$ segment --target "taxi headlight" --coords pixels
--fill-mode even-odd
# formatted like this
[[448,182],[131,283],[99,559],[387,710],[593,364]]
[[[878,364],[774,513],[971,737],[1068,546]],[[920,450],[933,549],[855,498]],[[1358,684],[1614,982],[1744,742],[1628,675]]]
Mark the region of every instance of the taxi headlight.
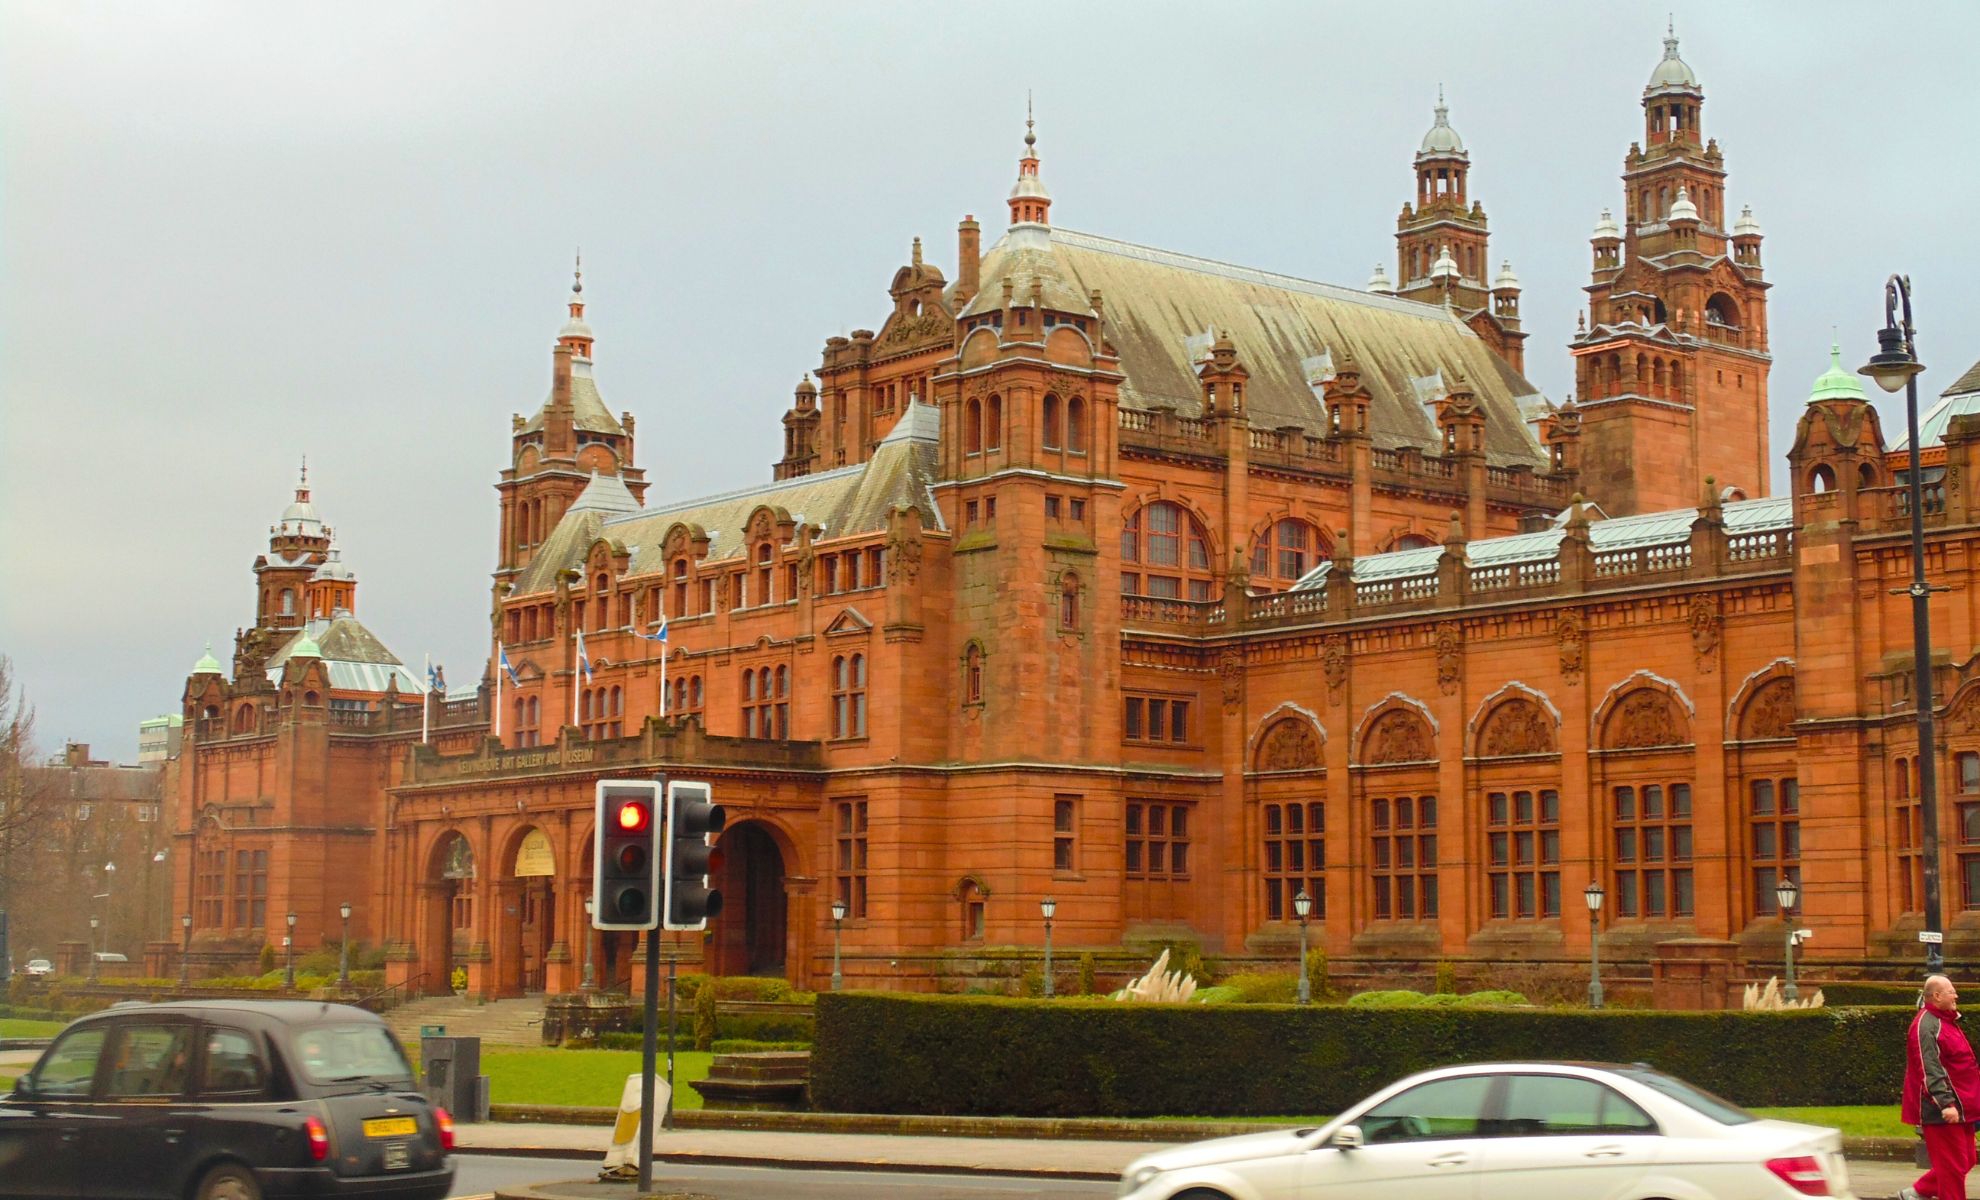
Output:
[[1128,1196],[1144,1187],[1162,1173],[1162,1168],[1154,1165],[1142,1165],[1124,1174],[1119,1195]]

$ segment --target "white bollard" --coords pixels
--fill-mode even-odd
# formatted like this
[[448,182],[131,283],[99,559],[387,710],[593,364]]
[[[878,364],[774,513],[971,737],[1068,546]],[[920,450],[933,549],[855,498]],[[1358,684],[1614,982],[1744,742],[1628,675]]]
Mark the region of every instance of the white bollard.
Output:
[[[601,1180],[635,1179],[638,1175],[639,1146],[644,1124],[640,1107],[643,1076],[634,1074],[627,1077],[612,1134],[612,1138],[599,1174]],[[655,1103],[664,1113],[670,1096],[668,1085],[664,1078],[656,1078],[655,1083]]]

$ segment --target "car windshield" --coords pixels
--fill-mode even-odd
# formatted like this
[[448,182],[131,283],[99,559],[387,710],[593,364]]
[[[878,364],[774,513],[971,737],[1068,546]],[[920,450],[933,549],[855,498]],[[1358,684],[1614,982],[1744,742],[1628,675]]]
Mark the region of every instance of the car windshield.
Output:
[[303,1074],[313,1083],[347,1082],[361,1080],[409,1080],[412,1072],[404,1056],[383,1025],[359,1022],[347,1022],[307,1027],[291,1036],[298,1063]]
[[1650,1069],[1634,1068],[1618,1071],[1620,1075],[1657,1091],[1724,1125],[1739,1125],[1759,1120],[1757,1116],[1723,1099],[1676,1078]]

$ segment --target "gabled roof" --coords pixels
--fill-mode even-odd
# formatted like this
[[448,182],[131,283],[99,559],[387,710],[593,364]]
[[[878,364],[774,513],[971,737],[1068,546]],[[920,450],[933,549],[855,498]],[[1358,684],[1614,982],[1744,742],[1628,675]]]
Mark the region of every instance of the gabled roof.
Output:
[[595,541],[602,537],[624,545],[630,555],[629,574],[645,574],[663,570],[663,539],[676,523],[700,525],[710,537],[706,561],[717,562],[738,557],[744,550],[744,533],[750,516],[761,504],[784,508],[795,520],[822,527],[821,538],[829,539],[884,529],[890,512],[902,507],[917,508],[928,527],[942,527],[930,489],[938,467],[939,412],[930,405],[911,404],[868,462],[713,496],[623,512],[608,512],[597,506],[572,506],[515,581],[514,596],[553,592],[558,572],[579,566]]
[[983,263],[981,289],[966,312],[975,313],[1002,306],[1002,279],[1014,278],[1014,303],[1027,303],[1033,276],[1039,278],[1047,307],[1090,314],[1090,292],[1102,292],[1106,337],[1120,355],[1122,407],[1144,410],[1167,405],[1186,417],[1202,413],[1195,347],[1211,329],[1230,336],[1250,377],[1246,398],[1251,422],[1258,427],[1298,426],[1318,435],[1328,429],[1319,385],[1350,351],[1371,394],[1370,427],[1376,446],[1439,448],[1442,439],[1419,397],[1422,383],[1435,395],[1449,389],[1461,373],[1487,413],[1487,456],[1493,464],[1542,466],[1546,458],[1521,416],[1521,399],[1539,391],[1498,357],[1459,316],[1446,308],[1184,255],[1054,227],[1043,250],[1033,237],[1014,249],[1008,236],[990,249]]
[[332,690],[382,694],[395,679],[400,693],[420,694],[425,688],[425,683],[383,644],[380,639],[352,615],[341,614],[333,618],[313,620],[300,629],[269,657],[265,665],[270,682],[278,681],[289,658],[308,643],[314,646],[328,673]]

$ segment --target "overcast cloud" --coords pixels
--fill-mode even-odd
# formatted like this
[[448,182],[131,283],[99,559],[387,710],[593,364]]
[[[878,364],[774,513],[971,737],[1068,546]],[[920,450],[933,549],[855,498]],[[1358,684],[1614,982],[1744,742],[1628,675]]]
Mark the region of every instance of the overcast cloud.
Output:
[[[0,641],[41,710],[45,750],[71,737],[128,760],[140,718],[175,709],[185,675],[209,638],[223,661],[254,608],[251,568],[307,454],[317,503],[359,576],[359,615],[411,664],[430,651],[463,684],[480,673],[510,415],[543,402],[575,245],[583,247],[603,395],[638,416],[639,456],[659,499],[767,481],[792,389],[827,337],[881,322],[887,284],[916,234],[953,278],[956,219],[972,211],[995,237],[1019,150],[1026,88],[1037,93],[1039,146],[1059,225],[1357,287],[1383,262],[1441,80],[1492,226],[1492,252],[1522,275],[1530,377],[1557,400],[1571,389],[1568,353],[1598,210],[1621,212],[1619,174],[1670,4],[1206,4],[118,4],[53,1],[0,6]],[[1912,272],[1930,395],[1980,356],[1970,204],[1980,190],[1971,53],[1980,40],[1980,5],[1700,2],[1674,6],[1683,53],[1706,87],[1705,126],[1727,154],[1730,205],[1751,204],[1765,228],[1773,340],[1773,451],[1778,461],[1836,328],[1851,367],[1872,352],[1886,273]],[[1888,435],[1902,428],[1901,406],[1883,405]]]

